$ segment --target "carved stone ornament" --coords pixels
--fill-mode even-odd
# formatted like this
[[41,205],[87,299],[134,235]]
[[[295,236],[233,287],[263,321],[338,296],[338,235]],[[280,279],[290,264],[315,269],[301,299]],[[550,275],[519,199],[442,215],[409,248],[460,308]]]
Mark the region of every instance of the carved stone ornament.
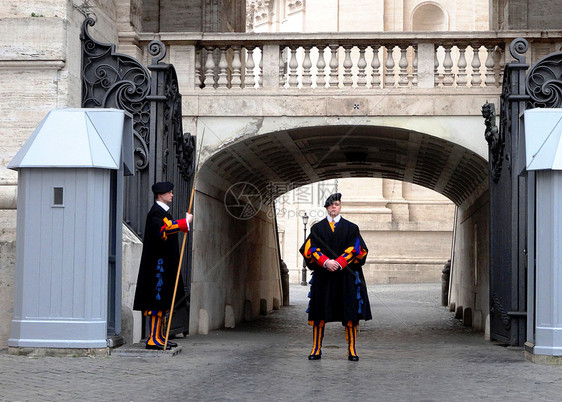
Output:
[[490,160],[490,171],[491,177],[494,182],[498,182],[502,170],[503,154],[505,142],[502,134],[496,124],[495,104],[486,102],[482,107],[482,116],[484,117],[486,129],[485,134],[485,138],[488,143]]

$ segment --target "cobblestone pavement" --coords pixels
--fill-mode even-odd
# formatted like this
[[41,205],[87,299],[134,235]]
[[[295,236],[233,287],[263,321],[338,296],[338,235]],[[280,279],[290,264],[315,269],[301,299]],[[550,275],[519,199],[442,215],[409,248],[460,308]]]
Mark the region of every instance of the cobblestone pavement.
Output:
[[538,365],[526,361],[522,349],[504,347],[485,341],[481,333],[474,333],[462,325],[447,308],[440,306],[440,284],[386,285],[371,286],[370,295],[374,319],[362,325],[358,341],[359,362],[347,361],[344,331],[340,324],[332,323],[327,325],[322,361],[307,361],[312,335],[306,321],[307,287],[291,285],[291,305],[234,329],[215,331],[209,334],[175,339],[184,349],[175,357],[126,357],[118,356],[89,358],[51,357],[34,358],[8,355],[6,351],[0,351],[0,399],[8,401],[52,401],[75,400],[100,401],[148,401],[159,400],[182,401],[311,401],[315,400],[382,401],[466,401],[470,400],[553,401],[562,399],[562,367]]

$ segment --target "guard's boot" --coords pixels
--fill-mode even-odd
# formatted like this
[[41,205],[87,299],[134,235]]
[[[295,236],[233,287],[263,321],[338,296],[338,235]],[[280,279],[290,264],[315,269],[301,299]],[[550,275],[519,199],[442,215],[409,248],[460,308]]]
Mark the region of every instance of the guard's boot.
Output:
[[[162,327],[162,311],[145,311],[145,315],[149,317],[150,323],[150,332],[148,338],[146,342],[146,349],[157,350],[164,350],[164,341],[161,337]],[[166,348],[166,350],[172,349],[169,345]]]
[[321,349],[322,347],[322,343],[324,335],[325,323],[324,321],[320,321],[318,324],[314,323],[313,328],[313,347],[311,352],[307,359],[312,360],[317,360],[321,359],[322,353]]
[[348,361],[358,361],[359,359],[356,349],[357,325],[354,325],[352,321],[349,321],[345,327],[346,333],[346,340],[348,344]]

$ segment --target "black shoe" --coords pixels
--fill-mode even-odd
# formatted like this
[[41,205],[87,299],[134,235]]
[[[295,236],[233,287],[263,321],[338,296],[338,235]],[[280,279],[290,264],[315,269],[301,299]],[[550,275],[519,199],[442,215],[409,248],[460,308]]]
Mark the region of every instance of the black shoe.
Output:
[[348,360],[351,361],[358,361],[359,359],[359,357],[357,356],[348,355]]
[[167,344],[167,346],[169,346],[173,348],[177,347],[178,345],[177,343],[170,341],[168,341]]
[[308,360],[319,360],[321,359],[321,355],[309,355],[308,358]]
[[[147,344],[146,347],[147,350],[159,350],[163,351],[164,350],[164,346],[162,345],[151,345]],[[172,348],[169,343],[166,348],[166,350],[170,350]]]

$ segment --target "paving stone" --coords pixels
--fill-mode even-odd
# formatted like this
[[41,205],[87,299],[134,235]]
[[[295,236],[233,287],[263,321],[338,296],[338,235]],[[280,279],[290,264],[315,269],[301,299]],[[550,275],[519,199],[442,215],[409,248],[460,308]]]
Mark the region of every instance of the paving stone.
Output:
[[307,401],[319,400],[434,401],[464,401],[471,400],[504,401],[559,401],[562,394],[562,367],[533,364],[525,359],[523,348],[507,348],[484,340],[483,335],[464,326],[447,307],[441,307],[440,284],[415,284],[411,285],[380,285],[371,287],[370,296],[374,319],[362,325],[358,339],[359,362],[348,362],[346,355],[345,333],[340,323],[327,324],[322,360],[308,361],[312,338],[311,328],[306,324],[307,287],[291,285],[291,304],[249,323],[207,334],[175,339],[182,352],[166,359],[142,352],[142,345],[125,346],[124,351],[137,351],[138,355],[117,355],[115,350],[110,357],[30,357],[9,355],[6,350],[0,352],[0,401],[143,401],[166,400],[191,401]]

